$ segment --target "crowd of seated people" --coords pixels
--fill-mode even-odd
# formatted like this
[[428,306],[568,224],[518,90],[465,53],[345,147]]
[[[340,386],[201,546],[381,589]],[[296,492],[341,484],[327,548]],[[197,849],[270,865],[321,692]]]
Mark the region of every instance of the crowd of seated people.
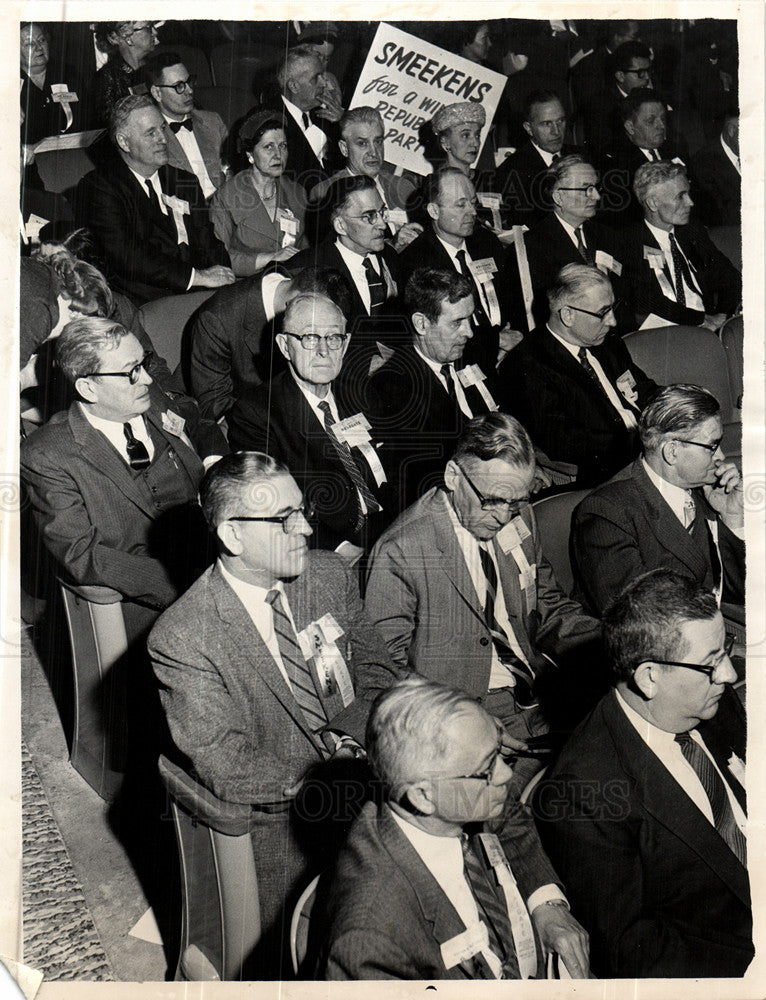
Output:
[[[260,938],[241,975],[266,980],[292,976],[285,931],[301,891],[321,874],[302,978],[492,979],[545,977],[547,955],[556,952],[571,977],[741,977],[753,956],[744,806],[744,723],[722,608],[744,609],[744,523],[741,471],[722,451],[727,402],[680,373],[668,386],[625,337],[641,329],[697,327],[701,344],[741,314],[742,274],[718,244],[740,221],[736,24],[662,21],[502,21],[464,24],[446,42],[438,24],[414,22],[402,28],[509,78],[490,128],[480,102],[446,102],[428,122],[428,175],[395,169],[386,154],[386,124],[373,103],[350,107],[371,25],[293,22],[288,25],[132,21],[85,25],[21,24],[21,471],[38,542],[70,585],[117,590],[144,703],[137,713],[124,698],[129,741],[155,753],[141,781],[156,784],[160,752],[184,769],[209,802],[247,808],[258,883]],[[248,78],[248,107],[228,121],[191,65],[226,43],[262,60]],[[559,584],[533,502],[575,489],[585,491],[572,519],[572,594]],[[89,165],[66,191],[45,189],[40,139],[101,129],[81,151]],[[319,787],[339,806],[313,811],[306,797]],[[530,811],[519,798],[545,767]],[[611,781],[631,786],[618,801],[602,797]],[[151,340],[157,320],[171,365]]]

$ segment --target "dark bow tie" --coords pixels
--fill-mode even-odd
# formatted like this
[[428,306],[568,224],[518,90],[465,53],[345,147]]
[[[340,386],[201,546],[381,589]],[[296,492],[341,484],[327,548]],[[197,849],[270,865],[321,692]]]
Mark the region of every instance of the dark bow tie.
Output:
[[181,121],[173,121],[169,122],[170,127],[173,133],[177,133],[183,128],[192,131],[192,123],[190,119],[186,119]]

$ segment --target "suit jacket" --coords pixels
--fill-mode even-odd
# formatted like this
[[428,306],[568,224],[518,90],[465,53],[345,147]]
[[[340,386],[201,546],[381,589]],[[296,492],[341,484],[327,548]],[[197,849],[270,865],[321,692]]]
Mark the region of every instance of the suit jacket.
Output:
[[[217,190],[226,180],[222,170],[221,155],[221,147],[228,134],[228,129],[219,114],[215,112],[194,109],[191,114],[193,133],[199,147],[209,178]],[[169,126],[166,131],[169,164],[180,170],[188,172],[193,172],[188,158],[175,133]]]
[[[442,483],[444,468],[467,421],[456,402],[452,402],[438,377],[410,344],[399,349],[370,379],[366,397],[368,401],[367,409],[377,437],[383,441],[381,452],[385,467],[392,470],[397,477],[395,509],[400,512],[433,486]],[[463,390],[473,415],[487,413],[489,408],[475,385]],[[491,395],[496,391],[491,370],[485,383]]]
[[[227,181],[211,198],[210,213],[216,236],[226,247],[230,255],[233,271],[239,277],[256,273],[256,255],[260,253],[275,254],[282,245],[283,234],[277,217],[271,219],[252,181],[252,172],[249,167]],[[304,232],[304,218],[306,210],[306,191],[287,177],[282,176],[277,181],[277,207],[290,210],[296,221],[295,245],[303,249],[307,244]]]
[[[629,223],[635,223],[642,219],[643,211],[633,192],[633,180],[637,169],[648,161],[641,149],[629,140],[623,129],[611,149],[605,152],[601,165],[602,181],[602,196],[599,206],[599,220],[606,225],[619,229]],[[683,151],[667,139],[657,150],[661,158],[670,161],[683,156]]]
[[[385,201],[389,208],[406,210],[415,188],[410,178],[405,175],[396,175],[387,171],[384,166],[376,178],[382,189]],[[326,195],[332,183],[338,178],[352,176],[347,166],[334,172],[332,176],[318,183],[311,191],[309,197],[310,203],[321,206]]]
[[[544,325],[548,315],[547,290],[552,286],[559,271],[569,263],[586,263],[554,212],[549,212],[524,236],[534,295],[533,312],[538,325]],[[609,228],[589,219],[583,223],[584,239],[593,260],[599,250],[613,258],[619,271],[621,267],[623,255],[620,237]],[[609,278],[616,298],[624,301],[629,293],[622,276],[604,265],[603,269]],[[626,333],[633,329],[632,312],[627,304],[619,309],[617,332]]]
[[194,268],[204,269],[216,264],[229,265],[228,254],[213,233],[201,189],[195,176],[166,164],[159,172],[163,193],[187,203],[190,212],[183,217],[189,243],[179,244],[173,214],[163,215],[154,197],[150,198],[120,156],[113,158],[109,169],[93,171],[84,177],[78,187],[78,211],[93,233],[103,259],[114,273],[114,286],[140,302],[186,291]]
[[[21,443],[21,469],[45,545],[75,583],[114,588],[130,601],[161,608],[168,605],[201,567],[196,563],[204,554],[206,535],[197,506],[189,502],[166,512],[156,507],[127,464],[106,438],[89,423],[76,402]],[[161,418],[166,411],[178,411],[157,386],[151,386],[152,406],[144,416],[157,436],[170,446],[164,461],[172,462],[178,471],[178,493],[193,498],[204,471],[199,455],[178,436],[165,429]],[[200,446],[202,455],[221,451],[224,441],[211,439],[211,450],[202,447],[201,429],[190,422],[186,431]]]
[[[648,476],[640,458],[628,468],[585,498],[575,510],[572,541],[577,583],[577,596],[597,614],[632,580],[642,573],[661,567],[674,570],[712,588],[709,566],[709,554],[701,549],[680,522]],[[720,519],[707,503],[702,490],[694,490],[694,497],[699,513],[710,521],[716,521],[723,573],[724,601],[744,604],[745,544]]]
[[[485,959],[481,955],[446,969],[440,946],[466,929],[449,899],[396,822],[388,806],[367,803],[356,820],[332,870],[320,882],[312,918],[318,940],[316,963],[310,978],[330,980],[402,979],[407,980],[467,979],[494,979]],[[520,884],[524,883],[529,862],[527,858],[511,868]],[[505,905],[501,892],[498,901]]]
[[701,221],[708,226],[739,226],[741,222],[741,176],[722,148],[720,137],[716,137],[713,141],[701,148],[691,160],[693,195],[697,212]]
[[[742,298],[741,274],[713,243],[704,227],[693,221],[675,228],[675,235],[679,245],[693,270],[700,288],[706,313],[734,313]],[[703,313],[678,304],[675,300],[664,296],[654,272],[644,254],[644,246],[660,248],[649,227],[642,223],[625,231],[623,238],[624,246],[624,276],[632,291],[632,302],[637,328],[650,313],[658,315],[673,325],[699,325],[704,318]],[[664,272],[674,289],[674,277],[665,264]]]
[[[464,360],[468,363],[478,363],[486,373],[494,371],[497,359],[499,329],[509,322],[512,329],[526,331],[527,325],[519,275],[512,249],[509,253],[494,234],[484,229],[477,223],[473,234],[465,239],[466,248],[473,261],[491,258],[497,267],[493,280],[500,308],[500,325],[492,327],[481,311],[479,293],[474,289],[475,311],[474,335],[464,351]],[[436,235],[433,226],[429,225],[400,255],[401,269],[405,280],[418,267],[441,268],[451,272],[455,269],[449,254]]]
[[[530,139],[522,145],[510,156],[505,159],[495,172],[495,189],[503,194],[504,222],[506,226],[519,225],[533,226],[551,210],[552,205],[545,192],[544,178],[549,168]],[[564,144],[561,151],[562,157],[581,151],[576,145]]]
[[[499,383],[502,387],[501,408],[517,417],[528,431],[533,441],[553,460],[573,463],[578,466],[577,482],[583,486],[595,485],[607,479],[637,455],[639,448],[637,433],[629,431],[616,409],[576,359],[560,344],[547,328],[540,327],[507,355],[499,371]],[[602,345],[591,349],[617,393],[622,398],[617,382],[626,371],[634,378],[637,395],[636,417],[656,392],[657,386],[633,361],[621,338],[611,330]]]
[[262,282],[266,273],[285,273],[274,264],[264,272],[221,288],[205,301],[192,319],[188,335],[182,341],[182,369],[185,381],[199,405],[201,416],[217,421],[228,413],[237,398],[243,397],[284,367],[285,361],[274,342],[275,320],[267,320],[262,295]]
[[335,167],[339,155],[337,148],[338,129],[334,123],[312,117],[312,121],[328,136],[324,151],[324,163],[320,162],[306,137],[304,130],[298,125],[281,100],[277,98],[269,106],[275,110],[275,117],[281,120],[288,146],[288,162],[285,175],[304,188],[307,195],[321,181],[329,177]]
[[[483,610],[483,597],[476,593],[448,512],[448,498],[442,489],[432,489],[405,511],[378,541],[371,556],[366,591],[366,611],[377,624],[397,665],[441,683],[458,687],[477,699],[487,695],[491,667],[492,645]],[[536,576],[536,585],[527,603],[521,591],[518,568],[511,554],[505,554],[497,541],[493,544],[506,606],[514,633],[527,659],[533,662],[539,650],[554,657],[598,636],[598,623],[562,592],[542,551],[535,518],[529,506],[521,515],[530,535],[523,542],[523,551]],[[369,688],[362,678],[359,690]]]
[[[565,882],[573,913],[590,932],[591,969],[600,978],[741,977],[753,956],[750,896],[747,871],[638,734],[611,692],[575,732],[538,792],[535,811],[543,839]],[[699,731],[743,809],[744,790],[727,766],[732,750],[744,757],[744,722],[734,723],[732,717],[700,724]],[[719,715],[725,714],[723,698]]]
[[[289,468],[308,500],[315,503],[317,522],[309,543],[320,548],[334,549],[344,539],[365,547],[371,544],[391,517],[389,510],[368,514],[360,533],[356,530],[359,502],[356,488],[338,456],[328,434],[321,425],[289,369],[282,372],[269,382],[256,388],[236,401],[228,417],[228,436],[232,449],[261,451],[284,463]],[[340,420],[359,413],[358,401],[346,390],[342,376],[333,383],[333,391]],[[357,449],[351,449],[357,466],[370,491],[385,509],[389,506],[384,487],[378,487],[369,464]]]
[[[79,75],[71,66],[66,65],[59,69],[50,63],[47,68],[44,86],[41,91],[31,80],[24,69],[20,71],[21,86],[20,93],[20,103],[24,118],[21,127],[21,144],[33,144],[49,136],[54,136],[62,132],[74,133],[83,129],[86,118],[85,107],[85,95]],[[55,83],[66,83],[68,92],[77,94],[78,100],[68,105],[72,114],[72,125],[68,127],[63,104],[52,100],[51,86]]]

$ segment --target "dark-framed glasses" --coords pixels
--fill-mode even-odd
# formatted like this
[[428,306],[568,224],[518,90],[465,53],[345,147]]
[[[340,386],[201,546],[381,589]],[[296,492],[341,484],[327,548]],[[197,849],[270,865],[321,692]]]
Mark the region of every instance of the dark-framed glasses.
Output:
[[89,373],[81,377],[87,378],[96,377],[116,377],[127,378],[132,386],[138,383],[142,371],[146,371],[147,366],[153,356],[153,352],[147,352],[141,361],[139,362],[128,371],[114,372],[105,372],[101,371]]
[[561,191],[583,192],[589,197],[600,197],[601,189],[599,184],[588,184],[590,185],[578,186],[559,186],[554,190]]
[[190,75],[186,80],[180,81],[173,84],[154,84],[155,87],[166,89],[173,89],[177,94],[181,95],[187,88],[193,90],[196,84],[197,79],[197,75]]
[[710,444],[688,439],[674,438],[677,442],[699,447],[704,449],[713,454],[720,449],[721,439],[715,442]]
[[302,526],[302,520],[309,522],[314,518],[315,506],[312,502],[304,503],[282,515],[266,516],[256,516],[244,515],[227,517],[228,521],[262,522],[280,524],[284,534],[297,533]]
[[602,321],[610,314],[614,315],[616,309],[618,309],[621,303],[620,300],[615,300],[613,303],[596,312],[569,304],[566,307],[573,310],[589,315]]
[[508,500],[497,497],[489,497],[483,494],[477,487],[463,467],[459,463],[455,463],[465,479],[479,500],[480,504],[482,510],[494,513],[509,513],[513,516],[518,515],[521,510],[529,504],[529,497]]
[[337,351],[342,347],[348,336],[347,334],[331,334],[326,336],[322,336],[315,334],[295,334],[284,330],[286,336],[292,337],[298,341],[303,349],[308,350],[315,350],[319,347],[320,341],[331,351]]
[[681,661],[671,661],[653,658],[642,662],[656,663],[665,666],[684,667],[707,675],[712,684],[715,673],[722,667],[725,660],[730,658],[733,647],[735,643],[735,636],[729,636],[724,647],[723,656],[719,662],[713,665],[696,663]]

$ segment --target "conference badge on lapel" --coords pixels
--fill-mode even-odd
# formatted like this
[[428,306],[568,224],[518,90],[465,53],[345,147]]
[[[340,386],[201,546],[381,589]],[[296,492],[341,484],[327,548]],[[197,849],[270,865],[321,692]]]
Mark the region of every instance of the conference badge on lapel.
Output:
[[617,387],[627,402],[634,407],[638,405],[638,395],[636,389],[636,382],[630,370],[626,370],[616,381]]
[[344,708],[354,700],[353,685],[349,671],[343,656],[338,646],[338,641],[344,634],[333,615],[327,613],[298,633],[298,640],[304,657],[308,662],[313,661],[322,694],[327,697],[340,693]]
[[184,431],[185,425],[185,419],[170,409],[162,413],[161,418],[162,426],[165,431],[177,437],[181,437]]

